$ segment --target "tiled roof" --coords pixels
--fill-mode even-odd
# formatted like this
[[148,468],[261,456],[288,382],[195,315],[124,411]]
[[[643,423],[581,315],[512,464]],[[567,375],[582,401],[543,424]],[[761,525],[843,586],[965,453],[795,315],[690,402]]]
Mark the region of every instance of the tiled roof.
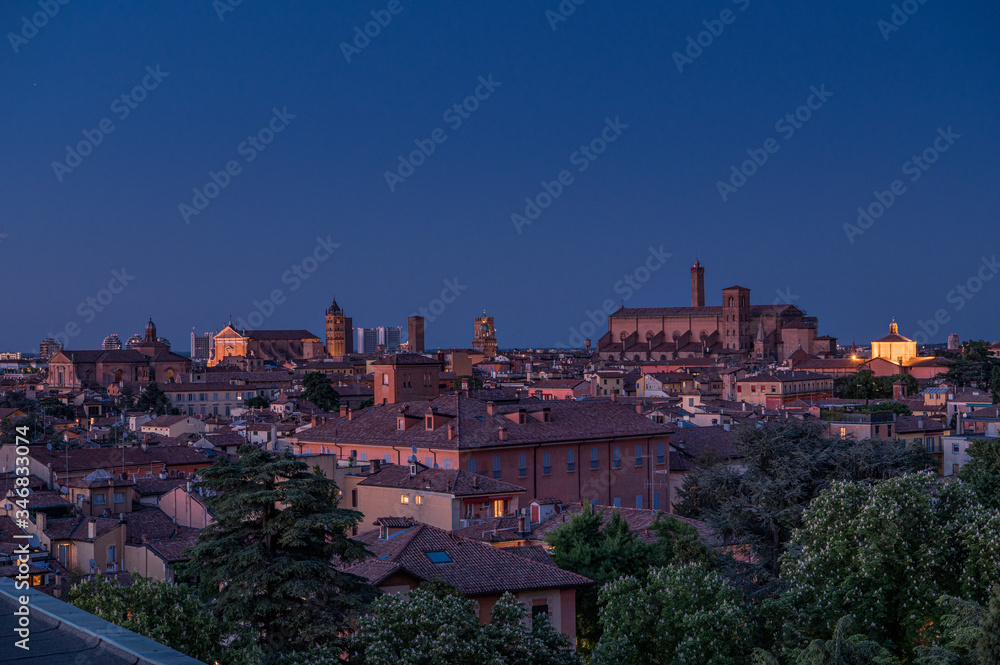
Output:
[[117,519],[105,518],[90,518],[82,516],[68,518],[47,520],[44,532],[53,540],[89,540],[87,522],[91,519],[95,520],[97,525],[96,534],[99,537],[117,528],[121,522]]
[[989,407],[981,408],[973,410],[968,416],[967,419],[974,420],[995,420],[1000,419],[1000,406],[995,405]]
[[720,458],[730,458],[740,456],[733,443],[733,430],[727,431],[723,425],[716,426],[677,428],[675,433],[670,436],[670,446],[684,455],[694,459],[707,455]]
[[417,473],[411,477],[408,466],[387,464],[382,466],[380,471],[369,476],[358,485],[380,487],[448,493],[457,496],[473,496],[491,494],[507,494],[525,492],[525,488],[461,469],[434,469],[416,463]]
[[187,419],[192,416],[182,415],[162,415],[144,424],[143,427],[168,427]]
[[[442,579],[456,587],[465,596],[476,596],[541,589],[576,587],[591,584],[591,580],[571,572],[527,558],[467,538],[463,538],[425,524],[418,524],[394,534],[386,540],[379,540],[378,530],[362,534],[355,539],[365,544],[374,557],[343,569],[366,578],[374,585],[383,580],[394,570],[401,570],[420,580]],[[428,557],[427,552],[442,552],[447,562],[436,563]]]
[[797,371],[789,371],[767,372],[754,375],[746,376],[736,382],[738,383],[771,382],[797,381],[829,379],[833,377],[828,375],[812,372],[795,370]]
[[431,358],[418,354],[403,353],[385,356],[380,358],[372,364],[376,366],[409,365],[441,365],[439,360]]
[[[651,528],[656,521],[667,517],[661,511],[646,509],[605,506],[596,508],[601,514],[605,525],[609,523],[615,514],[620,515],[628,525],[630,530],[643,540],[650,542],[655,541],[655,533]],[[569,506],[560,513],[554,515],[544,522],[534,526],[531,537],[534,540],[545,540],[550,533],[581,513],[582,505],[578,503]],[[673,515],[675,519],[694,527],[703,541],[710,546],[718,546],[721,542],[715,533],[706,523],[696,520]]]
[[896,432],[900,434],[913,432],[936,431],[942,431],[946,429],[946,425],[939,421],[929,417],[906,416],[898,415],[896,421]]
[[290,340],[319,339],[317,336],[306,330],[250,330],[243,333],[244,336],[253,340]]
[[150,507],[145,507],[133,512],[124,514],[126,526],[125,541],[131,544],[140,543],[144,537],[151,539],[160,539],[169,538],[177,532],[178,527],[168,515],[158,508]]
[[135,479],[134,490],[139,496],[160,496],[178,487],[184,486],[187,480],[182,478],[171,478],[161,479],[157,477],[139,477]]
[[[299,437],[302,442],[331,443],[371,443],[375,441],[388,445],[432,447],[450,450],[563,441],[590,440],[629,436],[646,437],[665,434],[668,430],[635,412],[634,407],[610,401],[553,400],[542,403],[495,404],[493,416],[487,413],[487,403],[458,395],[445,395],[429,402],[409,402],[408,412],[422,417],[432,406],[439,406],[439,415],[449,417],[456,426],[453,438],[448,439],[448,427],[443,425],[428,431],[422,424],[403,430],[396,429],[401,404],[379,405],[354,414],[353,420],[335,417],[326,423],[302,432]],[[527,409],[526,423],[520,424],[504,415],[517,412],[519,407]],[[543,422],[531,414],[541,412],[542,408],[550,408],[551,422]],[[500,441],[498,435],[499,427],[506,427],[508,440]]]
[[537,389],[568,390],[574,389],[581,385],[589,385],[589,382],[582,379],[544,379],[536,382],[530,385],[530,389]]
[[913,340],[900,335],[896,333],[891,333],[883,337],[873,341],[873,343],[900,343],[913,342]]

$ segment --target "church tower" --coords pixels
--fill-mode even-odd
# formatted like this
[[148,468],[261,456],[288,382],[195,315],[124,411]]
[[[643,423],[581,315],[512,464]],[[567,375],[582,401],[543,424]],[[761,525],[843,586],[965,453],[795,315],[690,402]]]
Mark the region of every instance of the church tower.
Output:
[[700,263],[698,259],[691,269],[691,277],[692,307],[705,307],[704,271],[704,267]]
[[750,329],[750,289],[736,285],[723,290],[722,324],[723,334],[722,341],[725,350],[748,351],[753,348],[753,338]]
[[343,356],[353,353],[353,320],[346,316],[334,298],[332,303],[326,311],[326,342],[325,346],[327,353],[331,356]]

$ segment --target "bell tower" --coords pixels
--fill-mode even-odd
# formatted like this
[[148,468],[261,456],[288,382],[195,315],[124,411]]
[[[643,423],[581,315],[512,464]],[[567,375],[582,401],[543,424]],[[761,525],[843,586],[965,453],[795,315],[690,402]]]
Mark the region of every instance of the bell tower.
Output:
[[700,260],[696,259],[696,263],[691,267],[691,307],[705,307],[704,271],[704,267],[700,264]]

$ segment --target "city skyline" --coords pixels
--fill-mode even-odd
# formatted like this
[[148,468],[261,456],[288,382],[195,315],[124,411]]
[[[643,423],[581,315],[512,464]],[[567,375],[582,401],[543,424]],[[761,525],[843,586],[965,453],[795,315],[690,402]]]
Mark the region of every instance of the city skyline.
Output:
[[[468,320],[486,308],[500,322],[502,347],[555,347],[607,300],[622,304],[618,282],[640,268],[651,248],[669,255],[662,268],[629,294],[626,307],[663,307],[687,303],[686,271],[696,258],[708,267],[707,302],[733,282],[749,287],[757,304],[787,300],[819,318],[824,332],[842,339],[875,339],[893,316],[909,338],[937,325],[929,340],[995,338],[999,326],[995,224],[998,127],[994,120],[999,55],[991,31],[1000,8],[978,3],[925,3],[897,16],[892,3],[810,8],[768,7],[746,0],[694,6],[614,7],[585,2],[568,14],[554,6],[428,7],[404,3],[386,26],[363,30],[386,7],[277,7],[245,3],[221,13],[208,2],[121,10],[69,4],[34,32],[22,26],[38,5],[19,0],[0,9],[8,45],[3,54],[8,93],[0,105],[14,131],[0,175],[0,259],[18,286],[1,295],[0,347],[27,351],[73,323],[81,329],[68,346],[95,349],[109,332],[127,335],[152,315],[177,348],[191,330],[218,330],[226,319],[273,307],[262,327],[322,329],[321,306],[337,292],[357,322],[399,321],[447,295],[451,302],[427,324],[427,347],[468,347]],[[84,260],[39,261],[52,244],[73,247]]]

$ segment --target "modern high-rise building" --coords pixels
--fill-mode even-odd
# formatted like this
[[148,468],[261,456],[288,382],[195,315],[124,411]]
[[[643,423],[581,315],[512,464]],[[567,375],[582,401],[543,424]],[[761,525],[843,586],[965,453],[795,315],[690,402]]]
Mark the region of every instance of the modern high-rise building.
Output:
[[370,354],[376,352],[379,341],[378,328],[369,328],[359,327],[356,329],[357,339],[357,349],[358,353]]
[[191,349],[190,356],[192,360],[197,359],[209,359],[211,354],[211,350],[213,346],[214,333],[206,332],[201,335],[197,335],[193,331],[191,334]]
[[40,343],[39,350],[39,355],[41,359],[47,360],[63,349],[63,345],[60,342],[52,338],[46,338]]
[[423,316],[411,316],[408,320],[408,327],[407,350],[411,353],[423,354],[425,348],[424,336],[425,328],[425,321]]
[[472,344],[474,350],[484,354],[488,358],[496,357],[497,344],[494,318],[490,316],[486,316],[484,310],[484,315],[480,317],[475,317],[474,337]]
[[383,353],[395,353],[400,350],[402,342],[402,326],[391,327],[380,326],[375,328],[366,328],[360,327],[356,329],[358,353],[376,353],[381,345]]
[[331,356],[342,356],[353,353],[353,337],[351,333],[353,326],[352,318],[346,316],[334,298],[332,304],[326,311],[326,351]]
[[112,333],[105,338],[102,343],[102,350],[122,350],[122,342],[117,334]]
[[125,344],[126,349],[132,349],[136,346],[142,344],[144,340],[142,336],[137,333],[129,337]]
[[947,350],[958,350],[961,346],[960,338],[956,333],[952,333],[948,336],[947,343]]

